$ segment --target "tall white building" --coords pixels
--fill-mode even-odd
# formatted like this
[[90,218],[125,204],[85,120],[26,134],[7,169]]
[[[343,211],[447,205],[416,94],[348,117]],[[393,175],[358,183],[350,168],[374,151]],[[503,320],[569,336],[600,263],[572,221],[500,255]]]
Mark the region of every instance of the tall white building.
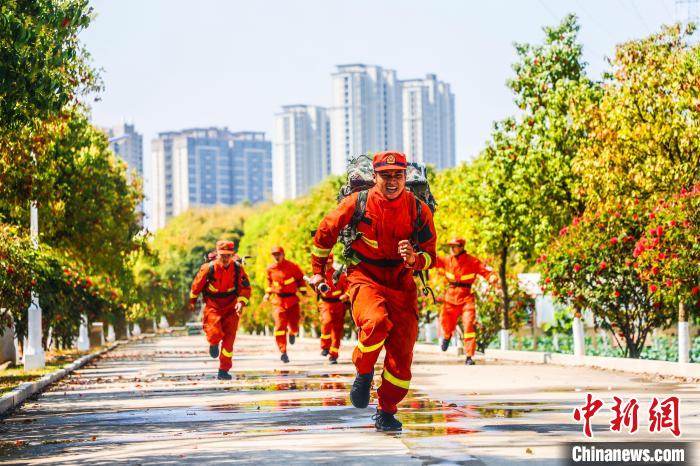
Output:
[[322,107],[306,105],[290,105],[282,107],[282,112],[276,114],[274,120],[273,149],[273,186],[274,200],[277,202],[298,197],[306,193],[309,189],[331,173],[329,122],[326,109]]
[[344,173],[347,159],[360,154],[385,150],[402,150],[401,97],[401,87],[394,70],[386,70],[378,66],[359,64],[337,65],[337,71],[332,74],[332,105],[329,112],[331,128],[331,171],[336,174]]
[[152,141],[152,155],[154,159],[154,197],[155,209],[153,221],[156,229],[163,227],[169,219],[193,207],[217,205],[232,205],[245,201],[255,203],[272,199],[272,168],[271,145],[262,132],[231,132],[226,128],[195,128],[172,132],[164,132]]
[[434,74],[429,74],[423,79],[401,80],[402,95],[403,133],[403,149],[409,160],[433,165],[438,169],[453,167],[456,162],[455,143],[454,96],[450,89],[450,85],[438,80]]
[[129,170],[133,170],[141,177],[143,177],[143,139],[141,134],[136,131],[133,124],[122,123],[109,128],[102,129],[106,134],[109,140],[109,145],[112,151],[127,164]]

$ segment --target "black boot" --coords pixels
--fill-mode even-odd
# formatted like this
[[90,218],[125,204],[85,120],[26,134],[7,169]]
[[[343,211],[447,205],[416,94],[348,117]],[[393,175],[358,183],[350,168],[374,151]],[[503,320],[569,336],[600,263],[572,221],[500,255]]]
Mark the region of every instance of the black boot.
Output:
[[330,364],[335,364],[339,363],[337,361],[337,357],[330,356],[329,359],[328,358]]
[[219,345],[217,344],[215,345],[210,345],[209,349],[209,353],[212,358],[216,359],[219,355]]
[[365,408],[368,406],[370,398],[370,393],[373,377],[373,373],[371,372],[366,374],[357,374],[352,386],[350,393],[350,397],[352,405],[357,408]]
[[328,356],[329,352],[329,350],[327,349],[322,349],[321,354],[321,356]]
[[289,358],[286,352],[284,353],[282,353],[281,358],[280,356],[281,361],[285,363],[289,363]]
[[295,335],[291,334],[289,336],[289,343],[290,345],[294,345],[295,341]]
[[377,431],[382,431],[386,432],[393,431],[402,431],[402,423],[395,418],[393,414],[386,413],[379,409],[377,409],[377,412],[373,415],[372,419],[375,420],[375,426]]
[[465,365],[475,365],[475,363],[471,357],[469,356],[467,356],[465,361]]
[[442,340],[441,349],[443,352],[447,351],[450,343],[450,338],[448,338]]
[[232,380],[232,376],[227,371],[220,369],[219,369],[217,377],[218,380]]

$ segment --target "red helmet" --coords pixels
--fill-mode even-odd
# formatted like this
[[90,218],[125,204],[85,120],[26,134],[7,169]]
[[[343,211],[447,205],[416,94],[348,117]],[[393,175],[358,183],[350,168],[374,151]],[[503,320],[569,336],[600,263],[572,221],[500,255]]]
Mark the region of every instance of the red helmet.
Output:
[[406,157],[403,153],[392,151],[388,151],[386,152],[379,152],[374,155],[373,162],[373,167],[375,172],[390,170],[405,170],[407,166],[407,161]]
[[466,242],[464,238],[458,237],[453,237],[447,244],[447,245],[452,246],[457,246],[464,247]]
[[216,245],[216,249],[218,254],[235,254],[235,247],[233,242],[231,241],[223,240],[219,240]]

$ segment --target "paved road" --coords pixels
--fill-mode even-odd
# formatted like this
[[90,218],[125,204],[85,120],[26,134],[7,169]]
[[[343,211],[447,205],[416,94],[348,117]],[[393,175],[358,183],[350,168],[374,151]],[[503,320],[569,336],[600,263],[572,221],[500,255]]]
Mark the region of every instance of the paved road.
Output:
[[[280,363],[272,338],[241,336],[235,347],[233,382],[215,381],[216,362],[208,357],[203,336],[157,338],[126,344],[59,383],[0,422],[0,464],[288,464],[386,464],[552,465],[561,463],[561,442],[583,439],[580,426],[572,420],[572,409],[583,404],[587,391],[611,403],[613,395],[640,399],[640,431],[646,431],[646,408],[652,396],[680,395],[682,402],[683,440],[700,441],[700,388],[697,384],[648,380],[635,376],[594,370],[480,361],[478,366],[466,367],[448,354],[417,353],[411,393],[401,407],[400,415],[405,431],[400,434],[376,433],[370,419],[374,408],[359,410],[348,406],[347,390],[354,377],[347,344],[341,350],[341,364],[332,367],[319,356],[315,341],[305,340],[290,348],[291,364]],[[613,435],[608,429],[610,414],[600,412],[593,430],[598,440],[671,440],[671,434]]]

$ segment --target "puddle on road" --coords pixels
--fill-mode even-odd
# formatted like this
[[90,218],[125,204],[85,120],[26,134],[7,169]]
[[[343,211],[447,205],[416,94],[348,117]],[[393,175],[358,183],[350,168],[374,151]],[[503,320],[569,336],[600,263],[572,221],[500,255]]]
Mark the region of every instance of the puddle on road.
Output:
[[[85,431],[85,426],[104,431],[105,426],[121,426],[113,431],[113,440],[105,439],[107,443],[147,441],[173,437],[173,430],[199,437],[234,435],[239,438],[254,435],[291,435],[321,433],[374,432],[374,425],[370,418],[374,411],[355,409],[349,403],[348,392],[354,378],[353,371],[328,372],[321,370],[276,370],[268,372],[256,371],[232,373],[234,380],[211,387],[219,393],[216,400],[207,405],[113,411],[94,411],[67,416],[70,420],[48,417],[33,428],[60,427],[68,423]],[[464,437],[495,431],[517,430],[519,425],[534,426],[532,415],[570,411],[565,402],[537,403],[518,402],[477,403],[461,400],[452,402],[432,400],[423,393],[412,391],[401,404],[398,419],[405,425],[402,433],[390,434],[406,444],[412,454],[430,463],[465,458]],[[154,376],[157,382],[197,380],[198,374],[173,374],[159,373]],[[145,387],[153,376],[133,379],[142,383],[150,396],[166,396],[160,387]],[[57,433],[45,440],[61,445],[66,434],[59,429],[51,429]],[[82,390],[87,377],[68,380],[66,384]],[[239,393],[249,399],[257,393],[264,395],[263,399],[235,403]],[[113,378],[102,375],[100,382],[113,383]],[[127,382],[132,377],[117,377],[117,383]],[[522,424],[512,424],[509,419],[523,418]],[[22,438],[21,430],[12,428],[12,434]],[[493,419],[503,420],[494,425],[486,425]],[[556,428],[553,424],[542,423],[543,428]],[[9,450],[15,446],[8,443],[4,446]],[[138,437],[134,431],[141,431]]]

